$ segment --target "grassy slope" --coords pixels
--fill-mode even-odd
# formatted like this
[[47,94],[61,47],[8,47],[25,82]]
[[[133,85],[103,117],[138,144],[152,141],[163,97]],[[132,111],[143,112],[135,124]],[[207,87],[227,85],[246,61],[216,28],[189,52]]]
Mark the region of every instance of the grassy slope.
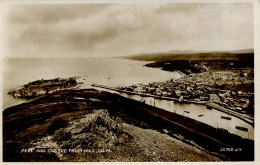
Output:
[[[168,135],[176,137],[176,135],[180,135],[186,138],[181,139],[188,144],[196,144],[217,155],[222,154],[226,155],[228,158],[221,156],[220,157],[225,160],[253,160],[253,155],[254,142],[249,140],[244,140],[237,136],[224,132],[219,132],[209,126],[191,119],[150,106],[141,103],[136,101],[127,99],[114,94],[92,90],[78,90],[76,91],[71,90],[67,91],[61,91],[40,98],[31,102],[7,108],[3,113],[3,131],[4,161],[58,161],[56,155],[32,154],[29,158],[27,154],[21,154],[19,149],[31,147],[29,142],[33,141],[39,138],[49,135],[49,128],[54,126],[54,130],[57,130],[65,125],[57,125],[53,126],[53,121],[59,119],[66,120],[70,120],[71,117],[76,118],[90,113],[95,109],[107,109],[111,117],[119,117],[126,123],[139,127],[147,129],[147,128],[156,130],[162,133],[166,130]],[[239,147],[243,148],[243,152],[219,152],[220,147]],[[86,99],[84,100],[75,100],[75,97],[81,97]],[[99,103],[88,98],[92,98],[100,100]]]
[[174,60],[247,60],[251,58],[253,54],[235,54],[221,53],[217,54],[207,53],[202,53],[200,54],[176,54],[170,54],[152,55],[147,55],[131,57],[127,57],[127,59],[137,60],[144,61],[155,61]]
[[246,50],[244,51],[222,52],[188,52],[182,51],[172,52],[152,53],[142,54],[129,56],[121,57],[124,58],[133,60],[148,61],[157,61],[176,60],[243,60],[241,61],[248,60],[253,60],[254,56],[254,51],[252,50]]

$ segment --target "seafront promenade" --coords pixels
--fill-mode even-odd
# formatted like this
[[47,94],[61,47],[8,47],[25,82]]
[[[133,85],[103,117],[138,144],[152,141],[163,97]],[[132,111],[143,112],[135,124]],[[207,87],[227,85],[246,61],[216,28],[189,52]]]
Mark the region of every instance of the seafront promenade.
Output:
[[[93,84],[90,86],[102,88],[105,89],[107,89],[119,92],[127,93],[128,94],[139,95],[145,97],[151,97],[159,99],[160,97],[160,99],[171,100],[179,102],[179,99],[170,97],[162,96],[158,96],[150,94],[138,93],[130,91],[125,90],[121,90],[116,88],[105,86],[103,85]],[[208,102],[206,101],[190,101],[185,99],[184,98],[181,102],[187,102],[187,103],[189,102],[197,104],[204,104]]]
[[192,101],[186,100],[184,99],[180,101],[179,99],[170,97],[160,96],[161,97],[154,95],[141,93],[131,92],[133,91],[122,90],[115,88],[107,86],[97,84],[93,84],[90,86],[101,88],[118,92],[134,95],[138,95],[144,97],[152,97],[156,99],[171,100],[177,102],[183,103],[198,104],[207,106],[207,110],[208,108],[209,110],[213,108],[214,109],[220,111],[224,113],[235,117],[242,120],[247,123],[254,127],[254,118],[248,116],[231,110],[220,106],[218,104],[208,101]]

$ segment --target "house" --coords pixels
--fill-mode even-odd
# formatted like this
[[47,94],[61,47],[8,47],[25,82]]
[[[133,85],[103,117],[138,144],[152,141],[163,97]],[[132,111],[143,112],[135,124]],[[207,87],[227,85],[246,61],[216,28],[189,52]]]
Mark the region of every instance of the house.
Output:
[[156,91],[156,89],[152,87],[150,87],[149,89],[148,87],[148,92],[150,92],[151,93]]
[[166,97],[168,96],[168,92],[163,92],[162,95]]
[[242,109],[241,107],[236,107],[235,109],[239,111],[243,110]]
[[161,92],[157,91],[156,94],[157,96],[161,96],[163,94]]
[[245,104],[249,104],[250,100],[249,102],[249,99],[245,98],[241,98],[240,101],[241,103]]
[[212,102],[220,102],[221,100],[217,94],[209,94],[210,100]]
[[200,96],[200,100],[203,101],[208,101],[209,100],[208,97],[202,96]]
[[181,96],[181,91],[179,90],[175,90],[176,97],[177,96]]
[[194,98],[194,101],[199,102],[201,100],[198,98]]

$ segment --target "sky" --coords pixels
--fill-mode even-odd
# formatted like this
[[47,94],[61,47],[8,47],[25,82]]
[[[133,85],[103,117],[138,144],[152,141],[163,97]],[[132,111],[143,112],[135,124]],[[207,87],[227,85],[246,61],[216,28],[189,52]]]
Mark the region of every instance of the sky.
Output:
[[5,57],[107,57],[131,55],[142,53],[152,53],[176,50],[213,51],[221,50],[221,51],[245,49],[253,49],[254,33],[253,28],[254,24],[253,9],[253,3],[176,3],[168,4],[164,3],[158,4],[153,3],[147,4],[138,3],[136,4],[11,4],[7,5],[1,13],[3,14],[3,37],[5,53]]

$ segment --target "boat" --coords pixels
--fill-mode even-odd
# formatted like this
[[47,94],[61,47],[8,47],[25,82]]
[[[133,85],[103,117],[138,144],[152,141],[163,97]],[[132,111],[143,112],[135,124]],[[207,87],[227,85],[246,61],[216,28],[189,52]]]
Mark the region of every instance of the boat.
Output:
[[221,116],[222,119],[231,120],[231,117],[225,116]]
[[243,127],[239,126],[234,127],[239,130],[243,130],[242,131],[248,132],[248,128]]
[[205,115],[200,114],[202,115],[198,115],[198,117],[201,117]]
[[191,113],[188,111],[183,111],[186,113]]
[[228,132],[228,130],[221,128],[216,128],[217,131],[226,132]]
[[157,99],[161,99],[161,97],[160,96],[156,96],[155,94],[154,98]]
[[212,107],[208,106],[205,107],[209,110],[212,110]]
[[188,100],[184,99],[183,102],[187,103],[191,103],[191,101],[187,99]]

